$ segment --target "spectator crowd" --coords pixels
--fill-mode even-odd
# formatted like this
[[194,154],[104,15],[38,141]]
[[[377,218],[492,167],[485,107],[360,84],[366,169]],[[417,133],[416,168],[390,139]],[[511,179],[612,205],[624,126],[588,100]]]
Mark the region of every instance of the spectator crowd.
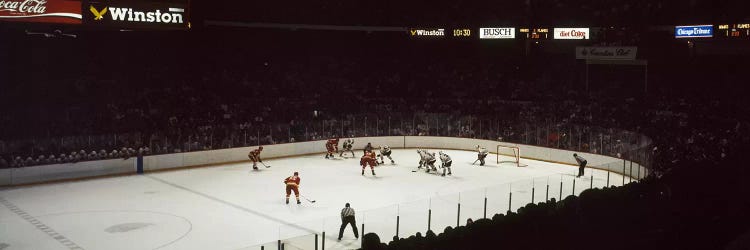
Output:
[[[668,83],[656,86],[648,93],[633,92],[631,87],[613,87],[604,83],[585,91],[579,75],[570,73],[578,64],[566,55],[511,55],[502,59],[477,53],[448,52],[437,55],[428,52],[444,49],[445,44],[394,39],[388,36],[360,35],[354,40],[380,39],[381,46],[364,51],[346,41],[336,44],[321,43],[300,47],[304,42],[286,42],[284,33],[274,39],[258,40],[259,48],[242,47],[243,40],[227,42],[225,47],[209,48],[195,52],[202,62],[183,61],[180,48],[163,47],[161,63],[153,63],[158,56],[132,48],[123,64],[107,65],[92,53],[80,60],[91,61],[83,72],[72,74],[70,69],[52,70],[52,75],[41,75],[27,80],[11,73],[1,97],[0,128],[0,167],[14,167],[132,157],[137,155],[169,153],[352,136],[379,135],[445,135],[502,140],[639,159],[659,172],[681,162],[723,159],[739,144],[747,142],[747,125],[746,108],[735,100],[725,98],[720,91],[710,95],[701,95],[701,88],[688,87],[676,94]],[[662,79],[670,72],[657,70],[653,79]],[[470,45],[450,44],[465,49]],[[32,59],[18,63],[39,63]],[[294,36],[313,36],[303,32]],[[63,45],[50,44],[52,50]],[[696,63],[685,67],[703,67]],[[139,67],[133,62],[147,62]]]

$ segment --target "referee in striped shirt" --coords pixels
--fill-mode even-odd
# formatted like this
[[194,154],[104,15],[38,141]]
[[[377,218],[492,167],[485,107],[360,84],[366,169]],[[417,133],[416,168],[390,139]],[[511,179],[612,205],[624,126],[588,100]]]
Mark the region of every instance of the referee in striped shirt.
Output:
[[338,236],[338,240],[340,241],[343,235],[344,229],[345,229],[347,224],[351,224],[354,232],[355,238],[359,239],[358,238],[358,230],[356,226],[355,215],[355,211],[351,208],[349,203],[345,203],[345,208],[342,209],[341,214],[342,223],[340,227],[339,235]]

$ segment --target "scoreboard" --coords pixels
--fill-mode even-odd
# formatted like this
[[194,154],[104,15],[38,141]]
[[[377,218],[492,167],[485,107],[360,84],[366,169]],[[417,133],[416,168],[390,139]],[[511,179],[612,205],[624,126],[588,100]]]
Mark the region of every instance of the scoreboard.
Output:
[[720,36],[730,38],[746,38],[750,37],[750,23],[745,23],[743,24],[723,24],[717,25],[717,36]]
[[551,39],[550,33],[550,29],[548,28],[519,28],[520,37],[522,38],[531,39]]

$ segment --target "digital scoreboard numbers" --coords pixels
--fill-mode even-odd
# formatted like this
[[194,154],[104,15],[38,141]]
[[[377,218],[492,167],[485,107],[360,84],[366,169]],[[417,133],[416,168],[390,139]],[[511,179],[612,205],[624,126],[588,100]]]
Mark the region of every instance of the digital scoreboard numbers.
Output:
[[524,37],[528,39],[550,39],[550,32],[548,28],[521,28],[519,29],[520,37]]
[[718,29],[717,35],[730,38],[746,38],[750,37],[750,23],[745,23],[743,24],[722,24],[717,26],[717,31]]
[[472,37],[472,30],[468,28],[453,28],[455,29],[450,29],[452,30],[451,34],[452,36],[457,38]]

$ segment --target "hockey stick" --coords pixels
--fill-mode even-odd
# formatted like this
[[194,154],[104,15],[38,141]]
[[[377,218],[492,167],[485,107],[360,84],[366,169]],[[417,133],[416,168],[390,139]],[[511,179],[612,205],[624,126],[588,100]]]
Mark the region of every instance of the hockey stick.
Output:
[[260,162],[264,167],[268,168],[272,167],[269,165],[265,165],[262,161]]
[[311,200],[304,196],[300,195],[300,197],[302,197],[306,200],[311,203],[315,203],[316,201],[315,200]]

